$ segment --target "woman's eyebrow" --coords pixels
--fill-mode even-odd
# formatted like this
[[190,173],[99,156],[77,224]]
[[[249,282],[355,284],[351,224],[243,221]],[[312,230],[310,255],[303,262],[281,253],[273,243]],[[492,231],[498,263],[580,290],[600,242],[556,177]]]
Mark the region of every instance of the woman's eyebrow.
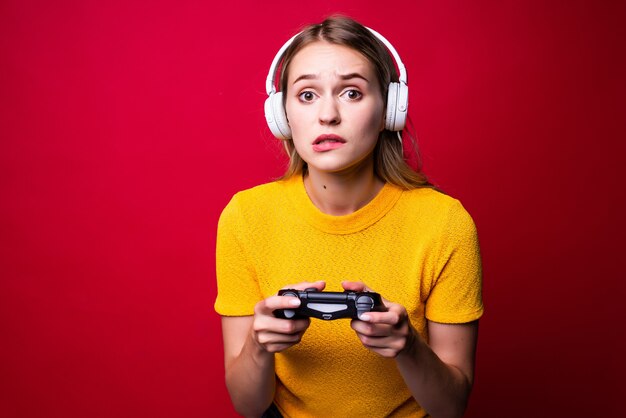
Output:
[[298,77],[293,81],[292,85],[297,83],[298,81],[305,80],[312,80],[320,78],[316,75],[312,74],[303,74]]
[[340,75],[340,78],[344,80],[350,80],[348,79],[358,78],[363,80],[369,83],[369,81],[366,77],[359,73],[354,72],[356,73],[351,73],[343,75]]

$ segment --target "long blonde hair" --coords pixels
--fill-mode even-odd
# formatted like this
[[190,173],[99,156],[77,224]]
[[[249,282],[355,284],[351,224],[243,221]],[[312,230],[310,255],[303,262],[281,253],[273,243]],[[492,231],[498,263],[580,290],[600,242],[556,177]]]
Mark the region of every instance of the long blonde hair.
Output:
[[[280,90],[286,92],[288,87],[287,82],[289,66],[294,56],[304,47],[314,42],[323,41],[352,48],[362,54],[374,67],[379,83],[383,100],[386,104],[389,82],[398,82],[398,77],[393,60],[383,43],[379,40],[365,27],[351,18],[340,16],[333,16],[328,18],[321,23],[308,26],[299,34],[294,39],[283,55],[280,76]],[[413,136],[405,129],[405,138],[409,140],[416,160],[415,168],[411,167],[405,159],[402,142],[397,139],[399,134],[385,129],[381,132],[376,146],[374,150],[374,171],[377,176],[384,181],[405,189],[410,189],[433,186],[422,171],[418,148]],[[281,179],[287,179],[295,175],[306,173],[307,168],[306,163],[297,152],[292,139],[286,139],[283,144],[289,158],[289,165]],[[283,102],[287,95],[283,94]]]

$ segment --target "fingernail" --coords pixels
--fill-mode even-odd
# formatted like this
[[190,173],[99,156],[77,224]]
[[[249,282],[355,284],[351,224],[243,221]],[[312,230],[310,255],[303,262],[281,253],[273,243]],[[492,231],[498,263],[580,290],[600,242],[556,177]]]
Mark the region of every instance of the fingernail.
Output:
[[289,301],[289,305],[294,306],[300,306],[301,302],[299,299],[293,299]]
[[370,316],[366,314],[363,314],[358,318],[363,321],[368,321],[370,320]]

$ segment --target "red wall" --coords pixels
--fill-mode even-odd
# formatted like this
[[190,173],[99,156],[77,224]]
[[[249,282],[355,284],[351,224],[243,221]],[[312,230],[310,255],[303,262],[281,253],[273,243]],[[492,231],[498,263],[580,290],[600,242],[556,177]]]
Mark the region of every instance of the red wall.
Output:
[[486,315],[481,322],[476,385],[468,417],[617,416],[625,394],[623,333],[624,165],[625,161],[625,2],[563,1],[401,1],[367,6],[361,1],[288,2],[114,1],[70,1],[4,0],[0,10],[0,417],[193,417],[234,415],[224,387],[219,319],[212,309],[214,297],[214,235],[219,212],[234,192],[281,174],[283,161],[263,119],[264,79],[275,50],[300,26],[336,11],[347,13],[385,34],[401,54],[409,73],[411,115],[422,149],[427,173],[449,193],[461,199],[477,221],[484,255]]

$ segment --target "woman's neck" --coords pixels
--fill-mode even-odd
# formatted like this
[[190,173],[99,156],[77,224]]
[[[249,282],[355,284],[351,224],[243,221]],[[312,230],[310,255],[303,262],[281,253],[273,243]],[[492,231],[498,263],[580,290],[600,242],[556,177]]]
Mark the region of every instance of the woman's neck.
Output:
[[368,204],[380,191],[385,183],[375,175],[372,166],[368,164],[340,173],[331,173],[309,170],[304,179],[305,188],[310,199],[317,208],[324,213],[337,216],[346,215],[354,212]]

